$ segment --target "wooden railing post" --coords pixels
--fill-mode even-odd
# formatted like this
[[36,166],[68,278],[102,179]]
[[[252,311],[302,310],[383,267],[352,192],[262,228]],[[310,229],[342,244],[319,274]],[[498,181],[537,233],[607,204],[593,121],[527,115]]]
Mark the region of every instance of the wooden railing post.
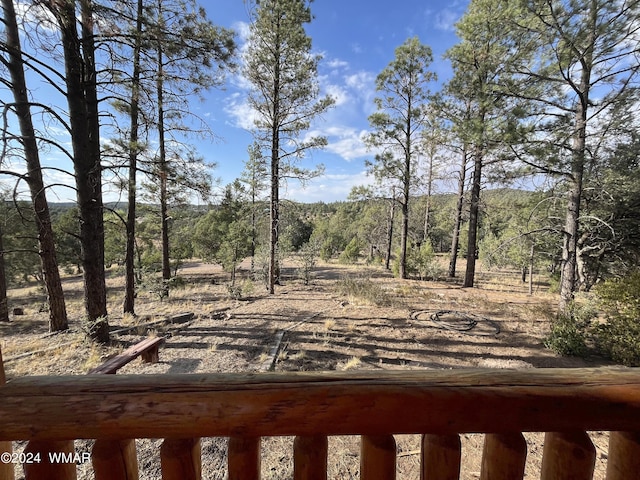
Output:
[[260,454],[260,437],[253,437],[249,438],[239,437],[230,437],[228,447],[228,480],[260,480],[261,459]]
[[640,433],[636,432],[610,432],[607,466],[607,471],[606,480],[612,480],[636,479],[640,477]]
[[523,435],[520,432],[508,434],[486,434],[483,452],[481,474],[480,480],[511,480],[522,479],[524,475],[527,452],[527,445]]
[[190,438],[188,439],[165,439],[162,444],[160,451],[162,475],[163,480],[201,480],[201,444],[199,438]]
[[312,437],[296,437],[294,441],[294,480],[327,480],[327,474],[328,440],[326,436],[316,436]]
[[541,480],[592,480],[595,464],[595,448],[586,432],[547,432],[544,441],[541,475]]
[[[0,480],[15,480],[15,474],[14,465],[10,462],[0,461]],[[0,348],[0,388],[5,384],[6,380],[3,361],[1,346]],[[12,453],[12,442],[8,441],[0,442],[0,454]]]
[[74,441],[29,441],[24,451],[30,458],[39,458],[37,462],[23,464],[25,476],[25,480],[41,480],[45,479],[66,480],[77,480],[77,474],[76,464],[73,458],[75,454]]
[[427,434],[422,436],[421,449],[421,480],[458,480],[460,475],[461,448],[461,444],[459,435],[435,435]]
[[138,467],[135,442],[134,440],[109,440],[97,439],[92,450],[92,462],[95,475],[95,480],[138,480]]
[[394,480],[396,477],[396,443],[393,435],[382,435],[378,436],[362,436],[361,441],[361,480]]

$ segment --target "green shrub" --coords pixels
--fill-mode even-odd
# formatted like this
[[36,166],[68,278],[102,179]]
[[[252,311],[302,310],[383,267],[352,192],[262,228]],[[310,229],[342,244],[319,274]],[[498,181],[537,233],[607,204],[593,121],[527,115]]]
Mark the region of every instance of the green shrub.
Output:
[[640,366],[640,271],[636,271],[622,278],[608,281],[598,286],[595,291],[600,306],[606,318],[606,323],[598,326],[595,332],[597,346],[602,354],[621,364],[629,366]]
[[553,294],[561,293],[560,292],[560,274],[559,272],[557,273],[553,273],[549,278],[549,284],[548,293]]
[[[440,275],[440,270],[437,264],[434,260],[435,256],[431,243],[428,241],[423,243],[420,247],[407,245],[406,271],[409,276],[417,276],[422,280],[432,280],[436,278]],[[395,277],[399,277],[400,263],[400,252],[398,251],[392,265],[392,272]]]
[[586,340],[589,334],[589,328],[595,315],[594,310],[587,305],[579,305],[574,303],[569,309],[567,313],[560,314],[552,323],[550,332],[544,341],[545,346],[559,354],[569,356],[581,356],[585,354],[587,350]]
[[304,285],[309,285],[313,278],[313,269],[315,268],[320,249],[316,242],[310,241],[301,246],[298,252],[298,256],[300,267],[298,270],[298,276],[304,283]]
[[361,245],[357,237],[354,237],[347,245],[339,257],[339,263],[351,264],[356,263],[360,255]]

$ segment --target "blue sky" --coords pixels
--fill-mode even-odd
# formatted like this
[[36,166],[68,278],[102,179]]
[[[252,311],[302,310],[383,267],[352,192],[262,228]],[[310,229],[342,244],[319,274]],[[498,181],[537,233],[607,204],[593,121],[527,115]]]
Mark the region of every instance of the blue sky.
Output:
[[[464,13],[469,0],[440,1],[397,0],[391,4],[380,0],[316,0],[311,6],[315,19],[306,28],[312,39],[314,52],[324,55],[319,67],[319,81],[322,92],[335,98],[337,106],[312,125],[313,132],[327,136],[329,144],[324,151],[315,151],[301,165],[310,167],[320,163],[325,164],[325,175],[311,181],[305,188],[293,180],[283,187],[282,197],[304,202],[345,200],[353,186],[371,183],[365,172],[365,161],[374,155],[367,151],[362,141],[369,128],[367,117],[374,111],[375,77],[394,58],[394,49],[410,37],[418,36],[421,42],[432,47],[434,60],[430,68],[440,77],[438,83],[432,85],[432,90],[438,90],[438,84],[448,79],[451,73],[448,62],[442,58],[443,53],[457,42],[454,25]],[[194,99],[192,107],[197,114],[207,119],[217,137],[216,141],[193,140],[194,145],[207,162],[216,162],[217,168],[211,173],[220,179],[222,187],[239,176],[247,155],[247,147],[252,143],[251,128],[251,113],[246,105],[247,83],[236,74],[228,77],[224,88],[206,92],[204,103]],[[249,19],[244,0],[201,1],[213,23],[236,30],[239,47],[245,43]],[[41,153],[41,163],[72,170],[70,162],[59,153],[51,151]],[[49,201],[73,201],[75,196],[73,189],[52,188],[49,195]],[[51,171],[46,176],[48,183],[73,184],[70,176]],[[43,101],[39,97],[48,95],[42,82],[29,82],[35,101]],[[116,201],[120,195],[108,186],[105,190],[105,201]],[[22,172],[19,162],[8,166]],[[7,90],[1,90],[0,95],[7,100]],[[58,139],[68,144],[68,139]]]
[[[325,164],[325,175],[313,180],[304,188],[295,182],[290,182],[283,188],[284,197],[303,202],[345,200],[353,186],[370,182],[366,175],[364,161],[374,155],[366,150],[361,138],[370,130],[367,117],[374,112],[375,82],[376,75],[394,59],[394,49],[411,36],[418,36],[421,42],[432,47],[434,60],[431,69],[437,73],[440,83],[451,75],[449,63],[441,57],[446,50],[457,42],[454,26],[466,9],[468,0],[437,1],[397,0],[393,3],[377,0],[316,0],[311,6],[315,19],[306,28],[313,41],[313,50],[324,55],[319,67],[319,78],[322,91],[336,98],[336,106],[312,126],[314,132],[326,135],[330,144],[322,151],[314,151],[304,163],[307,167],[319,163]],[[247,156],[246,149],[253,139],[247,129],[251,126],[246,104],[246,91],[240,78],[230,78],[224,91],[211,92],[203,108],[210,108],[211,127],[223,139],[209,147],[207,158],[219,164],[215,172],[225,184],[237,177]],[[248,19],[244,3],[239,0],[227,0],[223,2],[208,2],[203,3],[214,23],[233,28],[240,33],[246,32]],[[438,90],[438,84],[433,84],[431,89]],[[245,38],[241,34],[238,41],[243,42]]]

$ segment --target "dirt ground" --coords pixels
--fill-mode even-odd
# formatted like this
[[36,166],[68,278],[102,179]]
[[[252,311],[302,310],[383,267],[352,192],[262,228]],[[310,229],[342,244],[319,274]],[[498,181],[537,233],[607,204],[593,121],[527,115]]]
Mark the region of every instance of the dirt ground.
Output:
[[[137,305],[138,319],[110,317],[112,330],[192,311],[196,318],[187,322],[153,327],[154,332],[168,337],[160,352],[160,363],[146,364],[136,361],[119,370],[119,374],[279,371],[417,369],[572,367],[598,366],[606,364],[601,358],[563,358],[544,348],[543,342],[555,297],[546,293],[544,285],[537,285],[534,296],[527,295],[525,286],[513,272],[480,272],[478,288],[462,289],[456,283],[397,280],[381,268],[324,264],[315,269],[312,284],[306,285],[296,277],[295,265],[287,266],[276,295],[270,296],[256,283],[241,301],[229,299],[225,275],[218,267],[194,263],[186,265],[179,274],[187,280],[185,287],[174,290],[164,302],[141,292]],[[46,335],[46,313],[39,312],[43,298],[33,288],[10,291],[10,305],[24,307],[25,314],[0,327],[0,338],[7,376],[81,374],[150,333],[142,328],[112,334],[112,345],[100,348],[86,341],[80,327],[72,321],[71,333]],[[359,479],[359,439],[355,437],[330,438],[329,478],[336,479]],[[271,438],[263,440],[262,479],[292,479],[292,438]],[[202,439],[203,479],[226,479],[226,439]],[[419,479],[419,436],[398,436],[398,479]],[[336,286],[344,277],[373,282],[388,301],[379,307],[339,292]],[[462,479],[479,479],[483,435],[463,435]],[[137,440],[141,479],[159,478],[159,439]],[[525,434],[528,442],[527,479],[539,478],[543,434]],[[606,465],[607,433],[591,432],[597,450],[596,479],[603,478]],[[80,317],[81,278],[67,278],[64,289],[78,305],[69,307],[71,319]],[[110,312],[121,311],[122,279],[115,275],[108,279]],[[90,478],[90,465],[79,465],[79,478]],[[76,441],[77,452],[90,448],[91,442]],[[41,354],[23,356],[29,352],[45,349]]]

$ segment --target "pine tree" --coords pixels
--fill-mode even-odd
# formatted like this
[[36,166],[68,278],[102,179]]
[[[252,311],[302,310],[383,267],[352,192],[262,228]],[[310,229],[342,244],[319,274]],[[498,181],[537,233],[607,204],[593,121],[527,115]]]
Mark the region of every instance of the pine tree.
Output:
[[[30,189],[39,245],[39,253],[49,309],[49,328],[51,332],[68,329],[67,311],[58,266],[55,243],[41,165],[35,130],[33,125],[24,69],[24,63],[15,9],[11,0],[2,0],[2,4],[6,34],[6,44],[7,58],[0,59],[10,72],[10,85],[14,98],[12,109],[15,113],[20,127],[20,145],[27,167],[27,174],[23,176]],[[0,317],[6,308],[6,297],[4,301],[0,300]],[[2,280],[0,288],[7,286],[4,280],[4,266],[2,266]]]
[[429,93],[427,86],[435,78],[435,74],[427,69],[432,59],[431,48],[420,43],[417,36],[409,39],[396,49],[395,58],[376,78],[376,89],[383,95],[375,99],[378,111],[369,117],[369,121],[374,129],[367,142],[373,147],[382,149],[382,153],[377,156],[372,168],[379,177],[395,179],[400,187],[400,200],[402,219],[399,273],[400,278],[407,278],[407,270],[406,266],[409,218],[409,206],[413,185],[416,181],[418,152],[421,146],[419,136],[428,124],[426,104]]
[[[637,82],[640,65],[636,59],[639,50],[638,27],[640,20],[640,3],[636,1],[628,2],[557,0],[544,1],[524,0],[518,2],[522,14],[504,29],[512,45],[522,52],[525,48],[538,58],[536,62],[513,62],[508,66],[515,80],[510,91],[519,98],[526,97],[532,100],[538,113],[535,119],[539,128],[524,147],[520,158],[533,168],[561,179],[566,191],[566,209],[564,223],[559,306],[561,310],[567,310],[579,285],[579,250],[584,231],[581,221],[586,182],[595,165],[603,161],[603,149],[613,138],[621,120],[631,119]],[[529,86],[529,90],[523,91],[523,86]],[[535,87],[535,96],[530,92]]]
[[301,138],[303,133],[309,128],[311,120],[325,112],[333,105],[334,101],[329,97],[319,99],[319,89],[317,81],[317,67],[320,57],[311,53],[311,41],[303,26],[312,20],[309,2],[305,0],[262,0],[253,3],[249,42],[245,58],[244,76],[251,82],[253,88],[249,96],[249,103],[257,115],[254,137],[270,163],[270,238],[268,291],[273,294],[278,278],[277,256],[279,232],[280,185],[284,177],[291,176],[304,179],[319,173],[297,168],[294,160],[302,158],[307,150],[324,146],[327,142],[325,137]]

